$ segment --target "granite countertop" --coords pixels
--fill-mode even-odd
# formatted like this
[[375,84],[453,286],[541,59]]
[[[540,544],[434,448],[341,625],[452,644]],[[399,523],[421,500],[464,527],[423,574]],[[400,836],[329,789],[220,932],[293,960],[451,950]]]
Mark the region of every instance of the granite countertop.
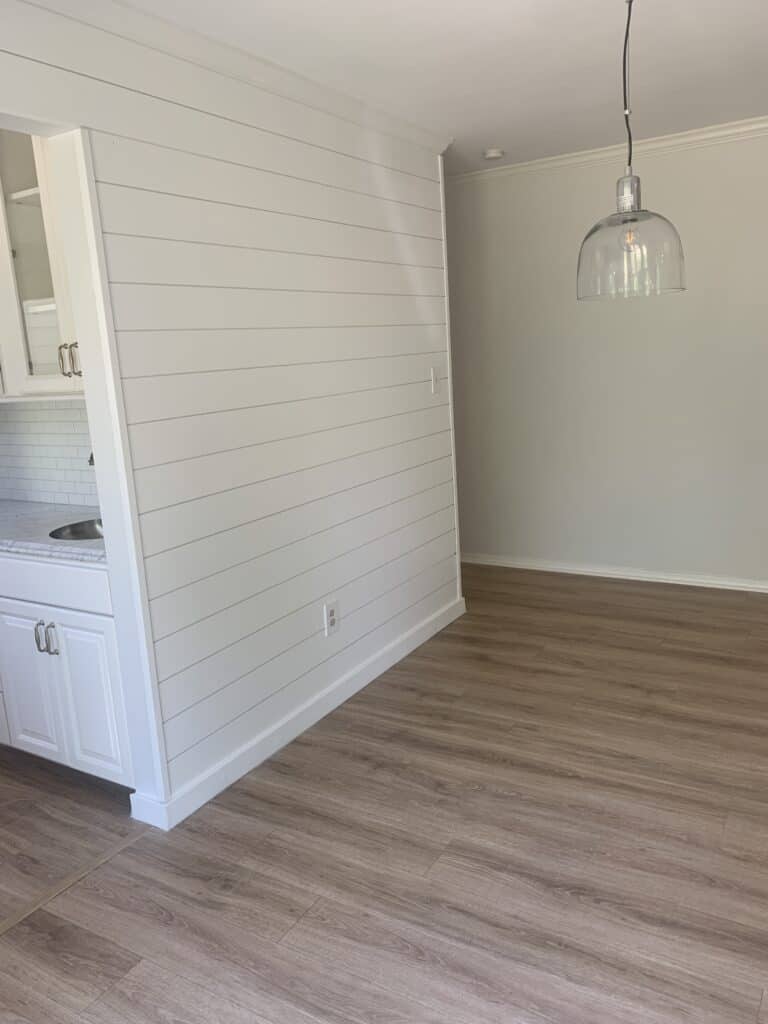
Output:
[[103,539],[76,541],[59,541],[49,537],[49,531],[66,524],[99,517],[100,513],[99,506],[75,505],[0,499],[0,552],[92,564],[107,564]]

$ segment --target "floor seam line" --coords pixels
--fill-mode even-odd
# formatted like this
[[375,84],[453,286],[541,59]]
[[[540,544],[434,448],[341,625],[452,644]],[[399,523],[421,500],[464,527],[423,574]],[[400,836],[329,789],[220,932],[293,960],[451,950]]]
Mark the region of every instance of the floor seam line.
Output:
[[136,835],[124,839],[110,847],[106,852],[83,868],[67,876],[58,884],[49,890],[41,897],[31,903],[27,904],[16,913],[0,923],[0,938],[14,927],[75,885],[100,867],[107,863],[121,852],[131,846],[150,831],[148,827]]
[[277,941],[276,945],[281,945],[283,942],[290,934],[317,905],[324,898],[324,894],[319,894],[310,906],[306,908],[304,912],[296,919]]

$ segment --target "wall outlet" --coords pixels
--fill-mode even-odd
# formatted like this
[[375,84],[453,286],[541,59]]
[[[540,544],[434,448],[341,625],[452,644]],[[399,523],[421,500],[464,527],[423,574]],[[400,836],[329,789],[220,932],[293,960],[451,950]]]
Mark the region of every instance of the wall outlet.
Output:
[[340,627],[340,611],[338,601],[330,601],[325,603],[323,608],[324,622],[324,632],[326,637],[330,636],[338,631]]
[[439,394],[440,384],[439,372],[436,367],[432,367],[430,371],[431,391],[433,395]]

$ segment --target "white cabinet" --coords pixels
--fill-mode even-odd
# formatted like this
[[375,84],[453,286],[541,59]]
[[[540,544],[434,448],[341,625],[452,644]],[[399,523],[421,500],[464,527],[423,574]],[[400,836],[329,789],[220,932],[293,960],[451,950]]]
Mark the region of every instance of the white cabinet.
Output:
[[56,665],[65,722],[64,726],[70,765],[80,770],[118,781],[127,781],[127,768],[124,762],[128,748],[114,623],[112,619],[57,609],[52,626],[48,631],[49,647],[59,653],[50,655]]
[[59,182],[49,140],[0,129],[0,313],[0,360],[4,393],[9,396],[44,394],[68,394],[82,390],[82,376],[74,330],[60,212]]
[[113,620],[109,617],[0,599],[0,665],[10,744],[100,777],[128,785],[131,779],[125,718]]
[[66,763],[67,757],[58,689],[54,681],[50,656],[44,653],[44,638],[45,622],[37,608],[21,605],[0,606],[0,662],[11,745],[55,761]]

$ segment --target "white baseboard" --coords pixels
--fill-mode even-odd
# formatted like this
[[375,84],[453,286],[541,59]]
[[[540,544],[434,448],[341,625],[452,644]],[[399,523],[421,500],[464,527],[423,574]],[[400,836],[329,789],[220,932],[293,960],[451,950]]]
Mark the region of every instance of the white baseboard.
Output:
[[134,819],[167,831],[170,827],[169,804],[144,795],[134,791],[130,796],[131,814]]
[[520,558],[462,552],[461,560],[467,563],[551,572],[641,581],[666,583],[680,585],[768,593],[768,580],[746,579],[700,574],[683,574],[623,567],[554,562],[544,560]]
[[464,599],[457,599],[403,634],[380,651],[318,693],[281,720],[186,785],[167,802],[162,803],[133,794],[131,798],[132,813],[135,818],[166,830],[170,829],[318,721],[466,611]]

